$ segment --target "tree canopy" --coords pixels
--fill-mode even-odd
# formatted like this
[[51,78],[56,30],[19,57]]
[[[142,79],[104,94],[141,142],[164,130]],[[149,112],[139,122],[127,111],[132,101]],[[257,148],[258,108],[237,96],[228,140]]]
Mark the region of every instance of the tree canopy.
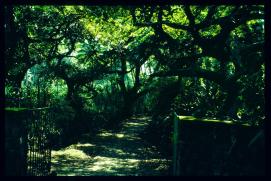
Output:
[[197,115],[203,117],[228,118],[260,125],[264,117],[264,63],[263,54],[264,32],[264,7],[260,5],[242,5],[238,6],[220,5],[201,6],[189,5],[98,6],[5,6],[5,83],[6,97],[26,99],[26,106],[50,106],[62,103],[68,105],[77,113],[81,112],[108,115],[105,119],[115,124],[113,120],[122,120],[136,113],[147,113],[152,115],[156,118],[166,116],[173,109],[183,115]]

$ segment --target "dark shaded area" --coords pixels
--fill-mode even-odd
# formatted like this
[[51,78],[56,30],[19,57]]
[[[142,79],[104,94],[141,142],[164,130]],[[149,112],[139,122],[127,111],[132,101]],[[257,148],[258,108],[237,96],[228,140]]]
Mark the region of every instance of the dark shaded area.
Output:
[[[258,176],[265,175],[265,143],[264,130],[259,127],[241,125],[235,124],[231,124],[216,122],[205,122],[199,119],[197,120],[180,120],[180,137],[178,145],[180,149],[177,151],[180,166],[179,169],[179,174],[185,176],[199,175],[211,176],[215,175],[226,176]],[[172,132],[167,132],[167,136],[164,140],[164,142],[156,142],[156,140],[149,136],[145,135],[149,140],[157,145],[162,151],[166,155],[173,152],[172,147]],[[173,155],[169,155],[171,159]]]
[[21,176],[26,175],[27,171],[26,157],[27,149],[26,141],[24,137],[26,136],[26,128],[24,125],[24,112],[6,111],[5,118],[6,121],[5,124],[5,175],[10,176],[14,176],[19,175]]

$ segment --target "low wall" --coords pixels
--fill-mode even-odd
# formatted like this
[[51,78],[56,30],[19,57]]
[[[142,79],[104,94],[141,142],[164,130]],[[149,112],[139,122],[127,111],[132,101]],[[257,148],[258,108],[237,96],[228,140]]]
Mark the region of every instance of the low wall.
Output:
[[256,126],[250,126],[246,124],[239,124],[229,121],[209,120],[199,119],[189,116],[178,116],[178,138],[176,154],[177,154],[176,158],[177,170],[175,175],[265,175],[265,142],[263,129]]

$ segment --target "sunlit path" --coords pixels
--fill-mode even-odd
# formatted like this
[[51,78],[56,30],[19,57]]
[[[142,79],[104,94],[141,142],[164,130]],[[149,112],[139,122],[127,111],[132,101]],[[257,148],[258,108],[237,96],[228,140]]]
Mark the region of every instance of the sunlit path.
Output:
[[155,147],[147,144],[146,142],[139,137],[139,133],[144,129],[150,120],[149,117],[134,117],[124,123],[122,130],[116,133],[110,132],[103,130],[94,138],[90,138],[77,144],[72,145],[62,150],[52,152],[52,170],[57,172],[58,175],[74,176],[79,175],[85,176],[98,175],[124,176],[133,175],[167,175],[167,170],[170,164],[170,161],[161,157],[161,156]]

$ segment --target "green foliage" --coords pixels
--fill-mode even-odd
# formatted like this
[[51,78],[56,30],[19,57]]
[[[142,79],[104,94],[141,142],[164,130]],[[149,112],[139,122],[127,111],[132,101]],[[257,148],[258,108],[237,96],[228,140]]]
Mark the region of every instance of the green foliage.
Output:
[[221,29],[222,28],[218,25],[213,25],[209,27],[201,30],[199,32],[201,36],[205,37],[209,38],[207,37],[212,37],[216,36],[220,33]]
[[264,99],[263,95],[264,79],[263,45],[264,39],[264,24],[262,6],[230,6],[226,5],[216,6],[194,6],[174,5],[160,6],[140,6],[134,7],[120,6],[25,6],[5,7],[5,34],[6,40],[5,57],[6,77],[5,96],[13,98],[22,98],[26,100],[23,106],[27,107],[58,106],[56,123],[60,129],[70,130],[74,124],[83,130],[85,125],[90,130],[102,126],[114,119],[117,123],[135,113],[149,113],[155,115],[157,119],[158,129],[164,126],[169,130],[170,124],[162,121],[172,110],[176,110],[179,114],[196,115],[203,117],[221,117],[221,113],[232,118],[251,123],[260,123],[264,116]]
[[208,70],[214,71],[218,71],[220,67],[220,62],[214,58],[210,57],[202,57],[200,61],[202,62],[201,64],[201,68]]

